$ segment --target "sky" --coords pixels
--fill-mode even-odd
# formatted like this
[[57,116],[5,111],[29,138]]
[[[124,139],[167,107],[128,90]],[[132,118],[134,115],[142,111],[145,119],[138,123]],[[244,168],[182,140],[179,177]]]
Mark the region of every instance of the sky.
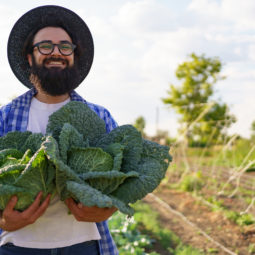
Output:
[[94,40],[95,52],[93,64],[89,74],[76,91],[88,101],[104,106],[109,110],[119,125],[128,124],[133,124],[139,116],[143,116],[146,122],[145,132],[150,135],[155,135],[157,129],[168,131],[169,136],[176,136],[178,127],[178,117],[172,108],[162,103],[162,98],[166,97],[170,84],[181,85],[174,75],[179,64],[187,60],[189,55],[193,52],[199,55],[204,53],[206,57],[219,57],[223,65],[222,74],[227,78],[215,85],[215,99],[228,104],[231,114],[236,115],[237,121],[229,130],[229,134],[237,133],[245,137],[250,137],[251,122],[255,120],[255,63],[255,0],[249,0],[147,0],[71,0],[53,0],[49,1],[33,0],[0,0],[0,7],[0,69],[1,83],[0,104],[6,104],[14,97],[26,92],[27,88],[17,80],[10,68],[7,57],[7,43],[10,31],[18,18],[31,9],[38,6],[49,4],[60,5],[74,11],[83,19],[90,29]]

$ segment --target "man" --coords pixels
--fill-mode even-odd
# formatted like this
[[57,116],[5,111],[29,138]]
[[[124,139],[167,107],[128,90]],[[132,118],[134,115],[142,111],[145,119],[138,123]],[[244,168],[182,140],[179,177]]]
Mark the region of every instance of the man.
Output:
[[[11,32],[8,43],[8,57],[11,68],[18,79],[31,90],[0,109],[0,137],[11,131],[28,131],[45,133],[49,115],[71,100],[81,101],[86,104],[100,116],[105,122],[107,133],[117,126],[110,114],[105,108],[87,102],[73,90],[84,80],[89,71],[93,60],[93,40],[88,28],[82,19],[71,11],[59,6],[42,6],[31,10],[22,16],[16,23]],[[5,209],[1,214],[0,226],[1,230],[0,243],[0,255],[15,254],[23,255],[34,254],[87,254],[92,255],[97,254],[110,255],[119,254],[109,232],[106,220],[115,212],[117,208],[107,208],[89,207],[75,202],[72,198],[68,198],[64,204],[57,196],[51,200],[50,195],[42,202],[40,192],[31,206],[22,212],[14,210],[17,200],[16,196],[12,197]],[[67,214],[70,209],[71,214]]]

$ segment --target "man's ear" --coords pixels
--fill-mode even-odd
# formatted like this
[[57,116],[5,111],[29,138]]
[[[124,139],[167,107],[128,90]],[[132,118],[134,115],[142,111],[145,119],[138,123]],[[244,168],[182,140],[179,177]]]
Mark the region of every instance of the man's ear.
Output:
[[31,68],[32,64],[32,54],[28,54],[27,57],[28,62]]

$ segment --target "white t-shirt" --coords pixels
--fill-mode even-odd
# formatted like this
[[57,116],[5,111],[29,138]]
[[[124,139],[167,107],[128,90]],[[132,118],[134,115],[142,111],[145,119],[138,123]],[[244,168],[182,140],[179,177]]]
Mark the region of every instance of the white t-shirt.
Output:
[[[12,243],[17,246],[32,248],[55,248],[68,246],[86,241],[95,240],[100,240],[100,235],[97,228],[96,223],[84,222],[78,222],[73,215],[68,213],[68,209],[64,202],[60,200],[58,196],[53,198],[45,212],[36,222],[18,230],[10,232],[2,231],[0,246],[8,242]],[[71,100],[69,99],[61,103],[53,104],[46,104],[39,101],[34,97],[31,102],[28,125],[27,130],[36,133],[40,132],[45,134],[47,124],[49,115],[56,111]]]

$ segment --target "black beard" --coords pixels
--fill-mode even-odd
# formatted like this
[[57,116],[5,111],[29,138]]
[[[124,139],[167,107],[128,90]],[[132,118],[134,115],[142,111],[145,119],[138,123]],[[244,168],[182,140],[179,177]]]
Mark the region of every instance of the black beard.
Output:
[[[74,65],[70,68],[67,61],[60,58],[57,58],[51,57],[44,60],[42,65],[38,65],[35,60],[34,56],[32,54],[32,62],[31,73],[35,75],[37,78],[40,84],[41,89],[49,95],[54,96],[58,96],[63,95],[68,93],[68,94],[73,90],[78,87],[79,73],[77,67]],[[45,66],[45,62],[50,60],[55,61],[65,61],[67,65],[67,67],[63,69],[56,67],[46,68]]]

